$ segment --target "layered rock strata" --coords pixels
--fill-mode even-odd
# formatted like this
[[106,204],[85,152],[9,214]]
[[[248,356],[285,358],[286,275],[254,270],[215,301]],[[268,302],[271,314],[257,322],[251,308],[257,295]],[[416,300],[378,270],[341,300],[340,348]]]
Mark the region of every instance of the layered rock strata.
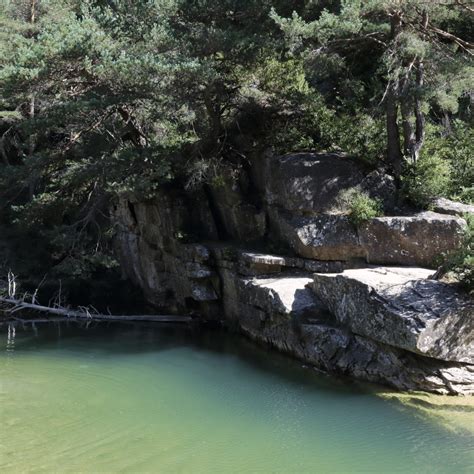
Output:
[[[455,212],[442,214],[433,212],[375,218],[356,228],[348,220],[347,211],[338,199],[340,192],[355,187],[381,199],[390,211],[393,182],[378,172],[368,173],[353,160],[342,155],[295,154],[255,163],[246,177],[236,181],[228,178],[204,192],[195,193],[162,191],[151,201],[122,200],[115,209],[117,228],[116,246],[125,275],[141,287],[151,304],[175,312],[192,312],[206,319],[217,319],[258,341],[288,353],[320,369],[405,390],[425,390],[439,393],[474,394],[473,336],[474,306],[472,299],[451,286],[429,279],[439,256],[460,246],[466,222]],[[268,253],[269,248],[279,249],[278,254]]]

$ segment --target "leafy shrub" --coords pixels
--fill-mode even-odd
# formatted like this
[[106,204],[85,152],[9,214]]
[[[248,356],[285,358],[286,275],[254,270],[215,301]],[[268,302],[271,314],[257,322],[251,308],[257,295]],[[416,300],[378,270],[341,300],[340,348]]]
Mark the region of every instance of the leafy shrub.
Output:
[[383,214],[383,207],[380,200],[372,198],[366,193],[357,188],[352,188],[342,193],[339,197],[339,203],[348,210],[349,219],[353,225],[358,226],[373,218]]
[[321,144],[328,150],[342,150],[347,153],[357,157],[371,167],[375,167],[382,161],[385,154],[386,143],[384,136],[384,121],[379,118],[375,118],[370,115],[361,111],[357,111],[351,114],[341,113],[336,115],[328,113],[318,124],[321,131]]
[[474,128],[460,121],[455,121],[453,126],[454,130],[453,134],[446,139],[446,149],[447,147],[446,158],[450,161],[452,172],[449,193],[449,197],[470,204],[474,204],[474,161],[472,157],[472,144],[474,141]]
[[[474,161],[472,157],[472,144],[474,140],[474,129],[460,120],[453,120],[448,134],[445,127],[427,122],[425,143],[422,150],[420,160],[416,167],[407,167],[406,180],[406,185],[412,188],[408,193],[416,205],[421,200],[421,208],[429,205],[430,192],[433,197],[440,196],[470,204],[474,203]],[[426,183],[420,183],[425,176],[429,179]],[[413,173],[417,175],[414,179]]]
[[474,215],[464,215],[468,225],[464,237],[462,246],[459,250],[448,255],[446,260],[438,273],[438,276],[445,276],[449,279],[453,279],[457,281],[470,292],[474,291]]
[[451,169],[449,162],[443,159],[437,154],[431,155],[423,154],[415,164],[407,164],[402,180],[402,190],[405,198],[412,204],[419,208],[426,209],[435,198],[447,195],[449,190]]

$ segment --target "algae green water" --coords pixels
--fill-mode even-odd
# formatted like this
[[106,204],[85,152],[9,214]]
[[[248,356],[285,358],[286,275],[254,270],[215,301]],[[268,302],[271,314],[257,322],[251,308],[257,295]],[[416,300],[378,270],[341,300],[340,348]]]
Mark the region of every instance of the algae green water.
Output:
[[301,363],[257,347],[245,340],[216,331],[195,331],[183,328],[119,324],[104,324],[86,327],[70,323],[38,325],[34,328],[0,328],[0,471],[6,473],[29,472],[278,473],[455,473],[474,472],[473,433],[449,430],[411,407],[378,397],[370,389],[322,375],[301,367]]

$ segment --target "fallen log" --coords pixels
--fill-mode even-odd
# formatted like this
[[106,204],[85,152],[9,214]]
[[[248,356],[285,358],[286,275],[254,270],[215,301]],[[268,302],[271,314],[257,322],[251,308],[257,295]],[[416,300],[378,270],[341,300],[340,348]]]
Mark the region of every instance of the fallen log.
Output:
[[45,313],[71,319],[94,320],[101,321],[141,321],[167,323],[190,323],[195,319],[189,315],[111,315],[92,312],[87,308],[79,310],[73,310],[68,308],[44,306],[36,303],[29,303],[25,301],[12,298],[0,297],[0,303],[8,307],[2,311],[12,319],[15,319],[14,314],[19,311],[25,311],[23,310]]

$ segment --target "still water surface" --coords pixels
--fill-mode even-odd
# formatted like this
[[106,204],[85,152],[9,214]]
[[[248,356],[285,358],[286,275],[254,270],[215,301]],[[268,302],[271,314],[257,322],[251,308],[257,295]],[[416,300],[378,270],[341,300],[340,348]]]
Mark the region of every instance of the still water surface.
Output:
[[257,347],[247,341],[215,331],[197,332],[182,328],[119,324],[103,324],[87,328],[70,323],[38,325],[36,330],[16,328],[16,333],[0,327],[0,471],[4,473],[30,472],[233,473],[474,473],[474,441],[471,433],[450,431],[412,409],[376,396],[373,390],[324,376],[302,368],[300,363]]

